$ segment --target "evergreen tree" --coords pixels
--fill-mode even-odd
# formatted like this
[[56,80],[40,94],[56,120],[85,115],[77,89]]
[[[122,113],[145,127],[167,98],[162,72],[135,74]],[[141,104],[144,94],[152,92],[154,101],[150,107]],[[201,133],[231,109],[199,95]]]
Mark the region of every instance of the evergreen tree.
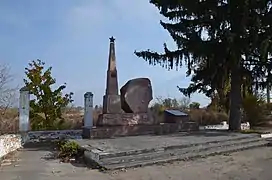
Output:
[[[150,3],[156,6],[164,17],[169,20],[165,22],[161,21],[160,23],[170,34],[177,46],[177,50],[172,51],[168,49],[165,43],[163,53],[152,52],[151,50],[134,52],[138,57],[142,57],[152,65],[158,64],[170,69],[186,64],[188,70],[187,75],[195,74],[195,78],[198,82],[198,86],[194,86],[195,90],[203,90],[211,94],[214,89],[225,85],[221,84],[230,77],[230,107],[229,126],[230,130],[239,130],[241,122],[241,112],[242,98],[241,94],[244,74],[246,71],[251,77],[261,71],[263,67],[268,67],[269,63],[261,58],[263,53],[258,57],[253,53],[261,49],[257,46],[267,41],[271,41],[271,15],[271,0],[175,0],[151,0]],[[265,77],[262,73],[261,77]]]

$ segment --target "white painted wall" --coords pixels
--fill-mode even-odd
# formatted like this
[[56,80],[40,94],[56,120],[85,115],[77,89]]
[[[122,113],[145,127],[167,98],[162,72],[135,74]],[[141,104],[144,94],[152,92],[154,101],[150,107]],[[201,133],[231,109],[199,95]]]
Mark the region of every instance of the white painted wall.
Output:
[[12,152],[18,149],[19,148],[23,147],[22,146],[21,136],[19,135],[11,134],[7,134],[9,135],[1,135],[0,138],[0,159],[4,156],[11,152]]

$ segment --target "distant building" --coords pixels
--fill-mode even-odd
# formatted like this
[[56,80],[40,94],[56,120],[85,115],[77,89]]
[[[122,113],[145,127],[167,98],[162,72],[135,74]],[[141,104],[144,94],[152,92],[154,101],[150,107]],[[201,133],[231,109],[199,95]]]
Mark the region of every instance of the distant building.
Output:
[[169,109],[164,111],[164,122],[167,123],[181,123],[188,122],[189,120],[189,116],[188,114],[183,112],[179,110],[178,110]]

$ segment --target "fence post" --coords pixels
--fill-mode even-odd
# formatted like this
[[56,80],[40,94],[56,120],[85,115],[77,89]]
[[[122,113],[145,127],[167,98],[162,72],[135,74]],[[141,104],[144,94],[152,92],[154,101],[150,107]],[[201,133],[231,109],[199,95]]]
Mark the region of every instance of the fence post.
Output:
[[29,106],[30,99],[30,95],[29,91],[26,87],[22,87],[20,90],[19,105],[19,132],[21,133],[22,137],[22,143],[24,144],[27,140],[28,136],[27,134],[30,129],[29,113],[30,109],[30,104]]
[[83,130],[82,134],[83,138],[90,138],[90,132],[93,126],[93,93],[89,92],[86,92],[84,95],[84,121]]
[[86,92],[84,95],[84,127],[87,128],[91,129],[93,126],[93,93],[89,92]]
[[29,90],[25,87],[24,87],[20,89],[20,93],[19,108],[19,132],[25,132],[29,131],[30,124],[29,123],[29,105],[30,97]]

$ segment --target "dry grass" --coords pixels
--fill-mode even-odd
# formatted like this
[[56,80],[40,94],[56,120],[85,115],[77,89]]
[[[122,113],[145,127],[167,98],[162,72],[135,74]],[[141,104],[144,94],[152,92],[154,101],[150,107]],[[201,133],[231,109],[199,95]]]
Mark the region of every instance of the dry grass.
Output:
[[[216,112],[210,111],[203,109],[193,109],[189,111],[188,112],[191,120],[196,122],[200,125],[207,125],[218,124],[223,121],[227,121],[229,119],[228,118],[227,114],[223,113]],[[18,132],[18,113],[17,109],[9,109],[4,112],[4,111],[1,112],[0,123],[0,134],[14,133]],[[68,109],[63,113],[63,117],[65,120],[65,125],[66,129],[81,129],[83,125],[83,112],[76,109]],[[155,120],[156,123],[163,122],[163,113],[158,114],[158,113],[154,111],[150,111],[150,112]],[[102,109],[100,108],[96,108],[98,109],[94,109],[93,116],[94,120],[94,124],[95,126],[98,118],[98,115],[102,113]]]
[[223,121],[228,121],[228,115],[225,113],[220,112],[216,112],[204,109],[193,109],[188,112],[189,116],[190,114],[190,119],[195,122],[196,122],[200,125],[213,125],[221,123]]
[[17,109],[8,109],[4,110],[0,109],[0,135],[3,134],[13,133],[17,133],[18,131],[19,124],[18,111]]
[[[17,133],[19,129],[19,121],[18,110],[16,109],[9,109],[5,110],[0,110],[1,115],[0,118],[0,135],[2,134],[6,134]],[[83,125],[83,113],[76,109],[68,109],[63,113],[63,117],[65,120],[65,125],[66,129],[81,129]],[[102,111],[102,109],[100,107],[99,109],[95,109],[93,113],[94,123],[95,124],[96,124],[98,117],[98,116]]]
[[[228,121],[228,116],[226,113],[218,112],[213,111],[204,109],[191,109],[189,110],[180,110],[182,111],[189,114],[190,118],[190,120],[196,122],[200,125],[202,126],[207,125],[213,125],[221,123],[223,121]],[[164,119],[163,110],[158,110],[154,109],[150,111],[156,123],[160,123],[164,122]],[[178,109],[179,110],[178,108],[174,108],[174,109]],[[173,109],[172,107],[171,109]]]

